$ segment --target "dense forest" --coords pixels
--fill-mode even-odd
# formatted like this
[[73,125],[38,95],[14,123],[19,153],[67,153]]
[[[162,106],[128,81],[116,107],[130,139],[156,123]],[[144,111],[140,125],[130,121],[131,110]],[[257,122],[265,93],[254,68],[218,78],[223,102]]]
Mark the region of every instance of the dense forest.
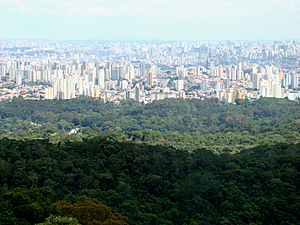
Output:
[[[184,224],[189,225],[208,224],[299,224],[300,218],[300,144],[293,144],[281,143],[270,146],[262,145],[233,154],[225,150],[220,154],[215,154],[208,150],[202,149],[191,151],[182,150],[171,146],[151,145],[114,141],[101,137],[88,138],[81,141],[50,143],[48,139],[36,140],[11,140],[6,138],[0,139],[0,224],[29,224],[42,223],[48,218],[45,224],[50,224],[49,220],[59,219],[59,211],[56,206],[61,207],[60,214],[77,204],[83,198],[103,207],[109,206],[113,217],[128,220],[117,224]],[[78,224],[75,218],[73,222],[62,224]]]
[[[171,131],[186,132],[199,132],[203,134],[209,133],[246,130],[255,132],[259,127],[265,127],[274,126],[281,123],[289,123],[295,121],[300,118],[299,110],[300,106],[300,101],[291,101],[287,99],[263,98],[251,102],[248,100],[237,100],[236,105],[218,101],[218,99],[207,99],[203,100],[193,99],[166,99],[157,101],[144,105],[132,100],[122,101],[119,106],[111,102],[104,103],[101,99],[89,98],[79,98],[68,100],[46,100],[42,101],[32,100],[24,100],[21,98],[15,98],[11,100],[0,101],[0,128],[1,134],[28,129],[28,127],[44,130],[49,129],[68,131],[73,128],[77,127],[92,128],[98,127],[101,131],[112,130],[124,133],[132,131],[139,131],[147,129],[163,132]],[[30,122],[36,123],[30,126]]]
[[202,134],[198,132],[188,133],[182,133],[177,131],[171,132],[160,132],[147,129],[140,131],[130,131],[126,133],[117,132],[112,130],[104,131],[97,127],[93,128],[84,128],[83,133],[68,135],[70,134],[61,131],[57,131],[50,129],[40,131],[36,130],[31,130],[15,132],[1,135],[0,138],[6,138],[19,140],[30,139],[47,139],[52,143],[75,141],[80,141],[98,136],[111,140],[139,143],[145,143],[151,145],[156,145],[173,146],[180,149],[193,150],[200,148],[205,148],[217,153],[221,153],[223,150],[230,149],[231,152],[236,152],[263,144],[268,144],[270,145],[283,142],[294,143],[298,143],[300,140],[300,121],[295,121],[287,124],[278,124],[274,126],[264,127],[258,127],[250,131],[246,130],[242,131],[226,132],[221,132]]
[[[215,224],[275,224],[300,224],[300,120],[300,102],[283,99],[262,98],[256,101],[244,100],[237,100],[235,104],[220,102],[216,99],[167,99],[156,101],[146,105],[131,100],[121,101],[119,105],[93,98],[80,98],[69,100],[48,100],[40,101],[15,98],[0,102],[0,225],[23,225],[34,224],[45,225],[56,224],[91,225],[162,224],[204,225]],[[78,127],[78,133],[70,135],[68,131]]]
[[[0,102],[0,134],[4,137],[20,139],[25,138],[48,138],[51,142],[68,141],[79,141],[83,139],[101,135],[112,140],[125,141],[132,141],[137,143],[158,144],[186,149],[208,148],[219,153],[226,148],[230,148],[233,152],[263,144],[273,144],[282,142],[297,143],[300,138],[300,111],[300,102],[286,99],[264,98],[255,101],[245,100],[237,100],[235,105],[213,99],[200,100],[196,99],[167,99],[156,101],[146,105],[131,100],[121,101],[119,105],[110,102],[104,103],[101,99],[89,98],[79,98],[68,100],[47,100],[43,101],[27,100],[20,98]],[[63,134],[74,128],[80,128],[81,135],[67,135]]]

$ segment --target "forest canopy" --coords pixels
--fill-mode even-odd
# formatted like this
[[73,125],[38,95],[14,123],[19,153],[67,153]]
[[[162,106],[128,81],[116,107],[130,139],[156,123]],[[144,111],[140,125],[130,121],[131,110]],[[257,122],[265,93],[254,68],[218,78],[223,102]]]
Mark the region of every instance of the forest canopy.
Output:
[[[134,224],[138,225],[163,224],[195,225],[200,224],[299,224],[300,192],[300,133],[299,110],[300,102],[283,99],[262,98],[256,101],[239,100],[234,104],[220,102],[216,99],[165,99],[145,105],[131,100],[121,101],[119,105],[110,102],[104,103],[101,99],[83,98],[68,100],[55,100],[35,101],[15,98],[0,102],[0,206],[0,224],[94,224]],[[74,135],[68,132],[76,128]],[[78,210],[77,206],[83,206],[82,210]]]
[[41,223],[51,215],[59,216],[59,212],[52,208],[51,204],[63,200],[73,204],[77,198],[84,195],[93,198],[111,208],[111,213],[119,213],[128,218],[127,224],[262,224],[298,224],[300,216],[299,212],[300,200],[299,196],[300,144],[289,144],[283,143],[270,146],[260,146],[242,151],[233,155],[225,151],[221,154],[213,154],[210,150],[199,149],[192,152],[159,145],[155,146],[151,145],[112,141],[98,137],[78,142],[69,142],[53,144],[46,140],[10,140],[6,138],[0,140],[0,184],[1,188],[0,213],[2,221],[21,221],[25,224]]
[[11,100],[0,101],[0,130],[1,134],[18,131],[26,130],[30,128],[34,130],[42,130],[51,129],[65,131],[69,131],[75,127],[86,128],[98,128],[103,131],[112,130],[123,133],[148,129],[155,131],[166,132],[199,132],[202,134],[220,132],[250,130],[258,126],[266,128],[275,125],[297,121],[300,117],[299,111],[300,105],[300,101],[291,101],[287,99],[262,98],[258,100],[250,102],[249,100],[237,100],[236,105],[224,102],[219,102],[218,99],[206,99],[202,100],[196,99],[165,99],[157,101],[144,105],[132,100],[127,100],[121,101],[119,105],[109,102],[104,103],[103,100],[94,98],[79,98],[68,100],[45,100],[41,101],[31,100],[25,100],[21,98],[15,98]]
[[[243,99],[236,100],[236,104],[220,102],[216,99],[206,99],[202,100],[194,99],[164,99],[144,105],[132,100],[121,101],[119,105],[110,102],[104,103],[101,99],[89,98],[79,98],[68,100],[47,100],[43,101],[27,100],[20,98],[0,102],[0,133],[3,137],[19,139],[29,138],[33,139],[37,138],[48,139],[52,142],[67,141],[78,141],[100,135],[111,140],[126,141],[131,141],[136,143],[159,144],[166,146],[173,146],[184,149],[209,148],[216,152],[221,152],[227,147],[234,152],[264,144],[272,144],[284,142],[293,143],[298,143],[300,139],[300,115],[299,111],[300,101],[291,101],[287,99],[264,98],[254,101]],[[70,130],[77,128],[76,132],[69,135]]]

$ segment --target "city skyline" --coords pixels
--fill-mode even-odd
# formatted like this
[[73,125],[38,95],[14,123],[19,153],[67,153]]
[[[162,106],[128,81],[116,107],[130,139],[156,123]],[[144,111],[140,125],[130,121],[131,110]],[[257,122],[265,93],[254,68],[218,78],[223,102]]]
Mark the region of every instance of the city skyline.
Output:
[[117,0],[109,2],[105,0],[98,1],[90,0],[86,1],[80,0],[71,1],[51,0],[40,1],[32,0],[1,0],[0,5],[0,39],[23,39],[58,40],[118,40],[122,41],[137,40],[153,41],[204,40],[299,40],[300,32],[297,26],[300,20],[300,2],[296,0],[283,1],[275,0],[258,1],[214,0],[207,2],[201,0],[177,1],[164,0],[140,1],[133,0],[121,1]]
[[0,100],[21,96],[26,99],[70,99],[82,96],[101,98],[105,101],[111,101],[117,104],[123,99],[134,99],[146,104],[156,100],[167,98],[194,98],[198,99],[211,98],[217,98],[221,101],[233,103],[238,99],[257,99],[261,97],[287,98],[291,100],[297,99],[300,95],[299,86],[300,62],[299,58],[300,44],[294,41],[256,42],[251,43],[226,41],[222,42],[183,42],[157,44],[149,43],[119,42],[109,43],[65,41],[61,42],[31,41],[13,41],[0,41],[0,96]]

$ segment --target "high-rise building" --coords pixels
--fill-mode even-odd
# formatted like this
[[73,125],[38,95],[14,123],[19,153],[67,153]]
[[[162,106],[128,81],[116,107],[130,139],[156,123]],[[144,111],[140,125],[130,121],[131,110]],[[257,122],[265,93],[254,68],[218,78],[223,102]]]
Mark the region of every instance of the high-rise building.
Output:
[[254,66],[252,68],[252,72],[253,74],[257,74],[258,69],[257,71],[257,65],[255,63]]
[[78,82],[78,95],[80,96],[84,94],[84,89],[83,78],[81,77],[79,77]]
[[218,77],[221,77],[222,79],[224,71],[222,66],[220,65],[218,69],[219,69],[218,73]]
[[6,73],[5,66],[6,65],[1,65],[0,68],[0,77],[5,76],[5,71]]
[[201,67],[199,65],[196,70],[197,72],[196,73],[197,75],[201,75],[202,74]]
[[243,76],[243,71],[239,69],[236,71],[236,78],[237,80],[241,80]]
[[68,76],[65,80],[66,84],[66,90],[65,99],[70,99],[75,98],[75,84],[73,80],[73,77],[72,76]]
[[94,97],[99,97],[100,96],[100,92],[99,85],[95,85],[94,88]]
[[16,76],[15,70],[12,64],[9,69],[9,80],[14,80]]
[[175,89],[178,91],[182,90],[184,87],[184,81],[182,80],[177,80],[173,81],[175,82]]
[[179,92],[179,98],[181,98],[185,99],[186,96],[184,91],[182,90],[180,91]]
[[100,67],[99,62],[97,62],[95,64],[96,72],[96,76],[98,79],[98,74]]
[[226,92],[225,98],[228,103],[232,103],[234,100],[235,102],[235,98],[232,92],[228,91],[229,92]]
[[95,71],[90,70],[88,74],[88,81],[93,83],[93,85],[94,83],[95,85],[96,75]]
[[119,68],[119,77],[121,78],[125,78],[125,66],[124,65],[120,65]]
[[214,62],[212,61],[210,61],[210,76],[213,77],[215,76],[214,71],[215,73],[214,68]]
[[88,65],[87,61],[83,61],[81,67],[81,74],[84,75],[85,71],[88,70]]
[[105,72],[103,68],[101,69],[99,69],[98,74],[98,84],[100,89],[104,89],[105,87]]
[[292,79],[292,78],[291,74],[287,73],[285,73],[284,75],[283,73],[282,80],[283,86],[286,86],[291,85]]
[[153,73],[152,72],[148,72],[147,75],[147,85],[152,86],[153,86]]
[[119,68],[117,66],[113,66],[112,68],[111,75],[111,80],[119,80]]
[[203,80],[200,85],[200,88],[205,91],[207,91],[207,81],[205,80]]
[[47,87],[45,90],[45,99],[53,99],[54,98],[53,95],[53,88],[51,87]]
[[111,78],[111,69],[105,69],[105,80],[110,80]]
[[151,65],[150,72],[152,72],[155,77],[158,73],[158,67],[154,65],[152,67]]
[[58,86],[58,82],[57,78],[53,78],[53,81],[52,79],[51,83],[53,90],[52,91],[53,95],[53,99],[56,98],[57,98]]
[[232,65],[231,70],[231,78],[232,80],[236,80],[237,78],[237,70],[235,65]]
[[143,62],[141,63],[140,64],[140,76],[141,78],[145,78],[146,74],[145,69],[145,63]]
[[188,68],[185,68],[182,64],[181,66],[176,68],[176,74],[178,74],[180,80],[181,79],[185,79],[185,78],[188,74]]
[[17,85],[21,85],[22,83],[22,75],[20,74],[19,73],[16,77],[16,83]]
[[82,70],[87,70],[88,69],[88,65],[87,61],[83,61],[82,64]]
[[127,73],[125,78],[130,82],[132,82],[132,80],[134,77],[134,66],[131,64],[127,66]]
[[125,100],[129,99],[128,92],[129,91],[125,89],[123,93],[124,98],[123,96],[124,100]]
[[106,69],[110,70],[111,68],[111,62],[109,61],[108,60],[105,64],[105,69]]
[[270,88],[266,86],[262,86],[261,85],[260,90],[259,92],[262,97],[271,97],[270,90]]
[[243,68],[242,69],[243,65],[242,62],[239,62],[238,65],[238,70],[242,70]]
[[122,80],[120,83],[120,88],[123,90],[127,89],[128,85],[128,81],[126,80]]
[[298,75],[296,74],[292,74],[291,77],[291,87],[294,88],[298,88]]
[[273,91],[272,97],[279,98],[281,98],[281,84],[279,83],[274,83],[272,89],[272,93]]
[[136,101],[140,101],[140,88],[138,84],[137,84],[135,88],[135,99]]
[[224,78],[226,79],[223,79],[223,82],[224,88],[229,88],[230,84],[230,82],[228,78]]
[[255,89],[259,89],[259,86],[261,85],[259,85],[261,74],[253,74],[252,79],[253,88]]
[[242,99],[242,94],[241,90],[236,90],[235,93],[235,100],[238,99]]
[[226,72],[226,76],[230,81],[232,79],[232,75],[230,67],[229,70],[228,68]]

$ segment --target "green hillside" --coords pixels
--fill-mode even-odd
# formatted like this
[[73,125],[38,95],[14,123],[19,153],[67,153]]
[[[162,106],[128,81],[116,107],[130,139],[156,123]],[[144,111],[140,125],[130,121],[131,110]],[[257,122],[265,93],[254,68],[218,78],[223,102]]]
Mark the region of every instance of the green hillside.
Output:
[[[81,98],[69,100],[48,100],[44,101],[24,100],[20,98],[16,98],[11,101],[0,101],[0,134],[4,137],[18,139],[28,138],[33,139],[48,139],[52,142],[67,141],[78,141],[100,135],[111,140],[128,141],[153,145],[159,144],[184,149],[208,148],[219,153],[228,148],[234,152],[264,144],[274,144],[283,142],[292,143],[298,143],[300,138],[300,128],[299,115],[300,102],[283,99],[262,98],[256,101],[238,100],[236,105],[218,101],[214,99],[199,100],[195,99],[167,99],[156,101],[150,104],[144,105],[131,100],[123,101],[118,106],[111,102],[105,103],[101,99]],[[83,135],[68,135],[69,130],[79,128],[78,132]]]
[[[16,219],[26,218],[30,215],[40,215],[33,221],[27,221],[31,224],[42,221],[51,214],[58,214],[50,205],[59,200],[64,199],[70,202],[74,202],[75,198],[84,195],[97,199],[111,208],[113,212],[117,212],[127,217],[127,224],[299,224],[300,192],[300,144],[277,144],[273,146],[260,146],[234,154],[225,151],[221,154],[214,154],[210,151],[201,149],[190,152],[170,147],[112,141],[97,137],[90,139],[86,139],[81,142],[70,142],[54,144],[50,143],[46,140],[32,140],[20,141],[5,139],[0,140],[0,175],[1,197],[0,216],[1,220],[18,217]],[[37,194],[32,196],[30,190]]]

